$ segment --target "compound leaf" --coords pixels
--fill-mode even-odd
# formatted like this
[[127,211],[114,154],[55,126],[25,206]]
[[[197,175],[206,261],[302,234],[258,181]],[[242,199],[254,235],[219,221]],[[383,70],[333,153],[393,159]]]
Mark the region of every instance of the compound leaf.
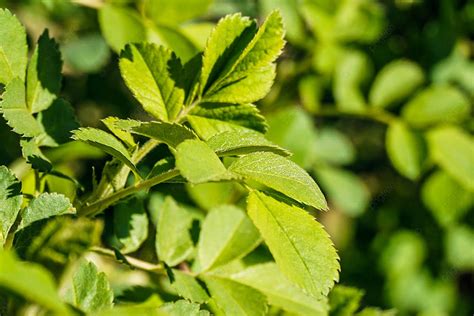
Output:
[[243,131],[236,130],[238,131],[229,131],[218,134],[209,139],[207,143],[214,151],[218,156],[241,155],[247,154],[260,151],[267,151],[284,156],[290,156],[289,152],[267,140],[262,134],[251,130]]
[[295,163],[285,158],[270,152],[257,152],[242,157],[235,161],[229,168],[230,171],[260,183],[281,193],[297,201],[321,210],[327,210],[327,204],[324,196],[315,182],[304,170]]
[[467,189],[474,192],[474,142],[471,136],[459,128],[451,126],[445,126],[433,130],[428,133],[428,139],[430,154],[431,156],[440,166],[443,169]]
[[214,152],[206,143],[198,140],[186,140],[176,147],[176,166],[184,177],[190,182],[194,184],[216,181],[227,180],[235,178],[233,174],[227,170],[216,154]]
[[198,245],[198,255],[199,265],[202,271],[208,270],[244,256],[254,249],[259,243],[261,239],[256,227],[242,210],[234,206],[228,205],[225,205],[215,208],[209,212],[202,224]]
[[22,202],[21,187],[21,182],[19,182],[13,173],[5,166],[0,166],[0,248],[4,244],[8,234],[17,217],[21,207]]
[[84,312],[91,313],[110,308],[113,306],[113,292],[107,279],[106,275],[102,272],[98,272],[97,267],[91,262],[82,261],[72,279],[72,286],[69,293],[67,293],[67,301]]
[[184,99],[184,91],[176,86],[177,76],[182,66],[175,54],[165,47],[150,43],[146,44],[133,44],[127,45],[121,55],[119,64],[122,76],[129,89],[147,112],[158,119],[165,121],[172,120],[176,117],[183,105]]
[[469,116],[471,107],[468,100],[457,88],[447,85],[440,85],[427,88],[419,93],[403,107],[402,116],[408,123],[417,128],[423,128],[440,123],[452,123],[461,122]]
[[176,148],[179,144],[188,139],[197,139],[196,135],[189,129],[182,125],[174,123],[160,122],[157,121],[153,122],[142,123],[135,127],[131,128],[131,132],[137,134],[152,138],[165,143],[172,148]]
[[266,315],[267,309],[268,309],[266,299],[264,295],[258,291],[245,285],[226,279],[213,276],[205,276],[203,278],[210,292],[211,296],[219,308],[223,311],[224,315],[247,316],[259,316]]
[[278,201],[260,192],[251,191],[248,200],[248,214],[262,235],[282,273],[300,287],[316,298],[327,294],[337,280],[340,267],[337,254],[332,242],[323,227],[310,215],[302,209]]
[[386,137],[386,149],[390,160],[392,164],[398,172],[409,179],[414,180],[420,176],[425,158],[425,145],[423,139],[416,132],[412,130],[403,122],[399,121],[395,121],[388,126]]
[[26,72],[27,62],[27,54],[28,50],[26,38],[26,33],[24,28],[18,19],[8,10],[4,9],[0,9],[0,25],[2,26],[0,29],[0,83],[6,85],[12,80],[17,77],[22,81],[24,81]]
[[26,97],[24,83],[19,78],[15,78],[8,83],[5,88],[5,91],[2,96],[3,99],[0,103],[0,109],[8,125],[17,133],[27,137],[32,137],[40,135],[43,131],[42,125],[40,125],[29,111],[26,104]]
[[13,253],[0,250],[0,287],[7,289],[50,310],[55,312],[59,315],[71,315],[70,311],[66,305],[62,302],[58,296],[56,287],[53,276],[45,269],[37,264],[27,262],[23,262],[17,259]]
[[125,164],[138,175],[138,171],[132,161],[129,153],[123,144],[116,138],[112,135],[102,130],[94,128],[79,128],[73,132],[73,139],[87,143],[93,146],[101,149],[105,152],[109,154],[118,159]]
[[50,106],[59,93],[61,86],[61,76],[62,62],[58,44],[56,43],[54,39],[50,38],[47,29],[38,39],[37,46],[32,56],[27,69],[26,96],[27,106],[31,113],[37,113],[46,109]]
[[391,106],[405,99],[419,87],[424,81],[424,73],[420,66],[413,62],[408,60],[401,59],[392,62],[386,65],[377,75],[372,85],[369,96],[370,104],[375,107],[386,108]]
[[19,226],[19,229],[22,229],[28,226],[37,221],[55,216],[58,216],[68,214],[75,214],[76,210],[72,205],[69,199],[63,195],[55,193],[43,193],[32,200],[26,208],[22,210],[21,215],[22,219]]
[[155,246],[158,258],[170,266],[175,266],[188,258],[191,254],[193,250],[193,242],[190,235],[189,230],[191,228],[193,217],[190,213],[181,207],[170,197],[166,197],[164,203],[159,210],[157,225],[157,229]]

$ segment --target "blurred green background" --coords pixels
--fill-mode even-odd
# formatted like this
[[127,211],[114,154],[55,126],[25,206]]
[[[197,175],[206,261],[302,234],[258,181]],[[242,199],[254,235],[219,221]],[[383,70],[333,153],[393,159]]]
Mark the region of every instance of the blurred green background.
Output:
[[[63,97],[72,102],[81,125],[100,127],[100,119],[109,116],[145,118],[121,80],[117,64],[117,54],[125,43],[148,40],[171,47],[185,61],[203,48],[207,37],[217,19],[228,13],[239,12],[259,19],[274,9],[282,10],[287,31],[287,46],[279,61],[277,78],[271,93],[258,104],[269,120],[268,138],[294,152],[293,159],[312,174],[329,200],[332,209],[320,218],[333,238],[341,257],[341,283],[365,290],[364,304],[397,309],[401,315],[472,315],[474,310],[474,151],[472,106],[474,99],[474,2],[465,0],[212,0],[74,0],[0,0],[0,6],[11,9],[26,26],[30,42],[34,44],[45,27],[59,41],[64,61]],[[91,166],[103,166],[105,157],[97,151],[59,147],[48,153],[50,159],[61,162],[62,170],[90,184]],[[20,168],[21,149],[17,137],[0,117],[0,163]]]

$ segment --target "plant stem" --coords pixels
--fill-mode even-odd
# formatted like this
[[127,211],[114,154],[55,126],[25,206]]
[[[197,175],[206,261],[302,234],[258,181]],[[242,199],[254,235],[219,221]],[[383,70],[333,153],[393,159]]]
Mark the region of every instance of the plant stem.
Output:
[[155,185],[166,181],[178,175],[179,175],[179,170],[174,169],[149,179],[138,182],[131,186],[119,190],[104,198],[83,207],[77,212],[81,216],[94,216],[120,200],[142,190],[148,189]]
[[[155,264],[145,261],[132,257],[125,255],[124,256],[129,264],[130,263],[133,267],[143,270],[147,271],[151,271],[159,273],[165,273],[165,270],[162,264]],[[116,257],[114,251],[112,250],[100,247],[93,247],[89,250],[91,251],[102,255],[106,255],[106,256],[115,258]]]

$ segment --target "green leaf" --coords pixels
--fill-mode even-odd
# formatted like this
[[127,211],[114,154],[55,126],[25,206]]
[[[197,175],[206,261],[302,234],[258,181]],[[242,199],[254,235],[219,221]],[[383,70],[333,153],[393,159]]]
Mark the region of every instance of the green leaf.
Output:
[[62,195],[55,193],[42,193],[36,198],[32,199],[30,203],[26,208],[22,210],[21,215],[22,219],[19,226],[19,229],[23,229],[28,226],[37,221],[55,216],[58,216],[68,214],[75,214],[76,211],[69,200],[69,199]]
[[381,71],[377,75],[372,85],[369,96],[369,101],[372,106],[382,108],[387,108],[396,104],[409,96],[419,87],[424,83],[424,73],[420,66],[413,62],[405,59],[399,59],[391,62],[383,67]]
[[213,276],[205,276],[203,278],[210,292],[211,296],[219,308],[223,311],[223,315],[248,316],[257,316],[266,315],[268,309],[266,299],[264,295],[258,291],[245,285],[226,279]]
[[363,296],[363,292],[356,288],[339,285],[336,285],[329,295],[330,311],[330,315],[339,316],[352,316],[359,308],[361,300]]
[[327,315],[328,306],[325,297],[321,296],[319,298],[315,298],[307,294],[302,290],[290,282],[281,272],[276,264],[271,262],[251,266],[241,271],[234,273],[229,276],[232,280],[251,287],[265,294],[270,305],[278,307],[288,312],[298,315]]
[[101,32],[107,42],[115,52],[120,52],[127,43],[143,42],[146,38],[146,32],[138,14],[132,10],[127,8],[109,4],[101,7],[98,11],[98,15]]
[[37,46],[30,60],[27,71],[26,92],[26,99],[28,108],[31,113],[38,113],[48,108],[57,96],[60,91],[61,85],[61,76],[62,62],[58,44],[56,43],[54,39],[50,38],[47,29],[39,38]]
[[386,148],[388,156],[392,164],[399,173],[412,180],[417,179],[421,173],[426,154],[426,147],[423,139],[416,132],[412,130],[403,121],[395,121],[389,125],[386,135]]
[[98,272],[97,267],[92,262],[82,261],[72,278],[72,286],[69,290],[70,292],[66,294],[67,301],[74,306],[86,313],[92,313],[113,307],[113,293],[106,276],[104,272]]
[[26,228],[15,233],[14,248],[22,259],[39,262],[60,272],[72,258],[77,258],[84,254],[90,247],[99,244],[102,231],[102,226],[101,222],[92,220],[82,217],[78,219],[74,219],[70,217],[61,216],[52,218],[46,221],[38,221]]
[[2,100],[0,103],[0,109],[7,123],[13,130],[13,131],[26,137],[32,137],[40,135],[43,131],[42,127],[31,114],[28,109],[26,103],[26,97],[24,83],[19,78],[15,78],[8,83],[5,88],[5,91],[2,96]]
[[131,128],[131,132],[137,134],[145,136],[166,143],[169,147],[175,148],[181,143],[186,140],[191,139],[196,139],[197,137],[191,130],[184,126],[179,124],[174,123],[158,122],[149,122],[145,123],[142,123],[138,126]]
[[89,73],[95,73],[101,70],[106,65],[110,58],[110,50],[104,38],[99,33],[89,33],[76,38],[70,39],[61,46],[61,50],[65,63],[75,71]]
[[179,206],[171,197],[167,197],[159,210],[157,228],[156,240],[155,245],[158,258],[170,266],[175,266],[188,258],[191,254],[193,250],[193,242],[190,235],[189,230],[191,228],[193,217],[189,212]]
[[326,295],[338,279],[338,271],[340,267],[336,251],[328,235],[320,224],[310,215],[302,209],[278,201],[260,192],[251,191],[248,200],[248,214],[262,235],[282,273],[308,293],[317,298],[322,294]]
[[99,129],[93,128],[81,128],[73,131],[73,139],[84,142],[93,146],[101,149],[105,152],[111,155],[119,160],[129,167],[135,174],[139,174],[135,166],[131,160],[131,156],[123,144],[116,138],[112,135],[106,132]]
[[231,204],[240,197],[240,193],[235,183],[229,182],[210,182],[195,185],[189,184],[186,187],[187,191],[191,198],[200,208],[205,210],[209,210],[215,207],[225,204]]
[[455,123],[463,121],[469,116],[471,107],[469,101],[457,88],[447,85],[440,85],[427,88],[419,93],[403,107],[402,116],[408,123],[415,127],[423,128],[440,123]]
[[248,179],[256,181],[285,195],[297,201],[321,210],[328,210],[326,201],[318,186],[310,176],[303,169],[293,162],[285,158],[270,152],[259,152],[244,156],[236,160],[229,168],[229,170],[243,176]]
[[27,54],[28,50],[26,38],[26,33],[24,28],[18,19],[7,9],[0,9],[0,25],[3,25],[0,29],[0,83],[6,85],[12,80],[17,77],[22,81],[24,81],[26,72],[27,62]]
[[262,0],[259,4],[263,14],[265,15],[269,14],[273,10],[277,9],[281,12],[283,19],[285,27],[287,37],[290,42],[299,45],[304,45],[306,39],[305,36],[305,26],[298,9],[299,4],[297,0]]
[[[205,310],[200,310],[199,304],[193,303],[183,300],[177,300],[179,301],[164,303],[159,309],[160,315],[173,316],[210,316],[209,312]],[[132,314],[135,315],[137,314]]]
[[[102,120],[102,121],[111,132],[118,138],[122,141],[129,147],[134,147],[136,144],[133,137],[128,131],[128,129],[125,129],[118,126],[124,122],[128,123],[128,121],[119,119],[120,118],[110,116],[108,117]],[[133,124],[134,120],[129,124]],[[138,126],[139,122],[137,122]]]
[[243,155],[260,151],[265,151],[272,152],[279,155],[286,156],[290,156],[289,152],[267,140],[262,134],[249,130],[247,131],[230,131],[221,133],[214,136],[207,141],[207,143],[218,156],[224,156]]
[[21,140],[20,143],[22,150],[22,155],[30,165],[31,164],[32,168],[39,171],[50,173],[53,167],[51,162],[42,152],[38,145],[35,141],[35,139],[28,140]]
[[114,206],[113,220],[114,230],[114,234],[120,244],[118,248],[121,252],[125,254],[136,251],[148,237],[148,223],[149,225],[148,217],[143,204],[143,201],[138,198],[134,198],[124,202],[123,202]]
[[[214,0],[176,0],[172,1],[162,0],[157,0],[153,1],[145,1],[145,11],[150,18],[156,23],[160,24],[161,23],[172,25],[187,21],[194,18],[202,16],[213,1]],[[186,7],[186,11],[182,9]]]
[[474,269],[474,254],[472,250],[472,246],[474,242],[474,231],[471,227],[467,226],[456,226],[448,230],[445,240],[445,248],[447,260],[454,268],[468,271]]
[[58,98],[53,101],[49,108],[43,111],[38,114],[38,121],[43,127],[45,133],[43,142],[45,146],[55,146],[69,142],[72,134],[72,130],[77,129],[79,125],[74,114],[74,110],[70,103],[61,98]]
[[460,220],[470,209],[474,204],[474,198],[471,192],[470,192],[463,187],[444,171],[436,171],[424,182],[421,193],[422,200],[425,205],[431,212],[435,219],[443,226],[448,226]]
[[323,190],[327,193],[329,201],[333,203],[336,208],[349,216],[354,217],[360,216],[367,209],[370,199],[370,193],[364,182],[354,174],[343,169],[336,168],[327,166],[327,167],[320,166],[314,169],[317,176],[318,182],[320,182]]
[[210,211],[203,222],[197,248],[199,264],[201,271],[205,271],[243,257],[253,250],[259,244],[261,240],[259,233],[244,211],[234,206],[228,205],[223,205]]
[[349,138],[342,132],[334,128],[327,127],[319,130],[314,144],[316,160],[338,165],[346,165],[352,163],[355,159],[356,154],[354,146]]
[[275,76],[275,67],[273,63],[280,53],[284,45],[282,18],[277,11],[273,11],[257,31],[255,22],[236,14],[227,16],[219,22],[209,37],[208,42],[204,51],[202,72],[200,81],[203,94],[203,100],[209,102],[234,103],[251,103],[263,98],[269,91]]
[[199,303],[201,304],[205,303],[209,300],[209,296],[203,288],[197,281],[194,277],[189,274],[183,272],[179,270],[173,270],[173,280],[171,285],[177,292],[180,296],[193,302]]
[[145,110],[153,116],[161,120],[166,121],[175,119],[183,105],[184,99],[184,91],[176,86],[177,78],[177,72],[182,68],[179,60],[174,53],[162,46],[158,46],[154,44],[132,44],[126,46],[120,57],[120,70],[125,82],[135,97],[142,105]]
[[304,168],[310,168],[314,162],[316,148],[315,143],[317,139],[317,135],[316,130],[313,124],[313,120],[309,114],[299,108],[293,107],[288,107],[290,108],[283,109],[268,117],[269,129],[266,137],[270,140],[290,151],[292,153],[291,160]]
[[21,184],[10,170],[5,166],[0,166],[0,250],[5,242],[9,232],[16,220],[22,203]]
[[190,182],[194,184],[200,183],[233,179],[235,177],[232,173],[228,171],[218,157],[206,143],[198,140],[186,140],[176,147],[176,166],[184,177]]
[[187,117],[188,121],[199,136],[204,139],[207,140],[213,136],[226,131],[243,131],[250,129],[263,133],[268,129],[264,118],[260,113],[256,106],[251,104],[243,104],[239,105],[210,103],[202,103],[194,108]]
[[368,57],[364,54],[358,51],[349,51],[344,54],[343,58],[337,65],[334,76],[334,84],[333,89],[337,107],[342,111],[353,112],[358,112],[363,111],[366,107],[366,101],[361,89],[362,84],[366,81],[371,74],[371,70],[372,66]]
[[13,253],[0,250],[0,287],[11,291],[23,297],[28,300],[36,303],[60,315],[71,315],[68,308],[59,298],[53,276],[44,268],[37,264],[19,261]]
[[471,136],[459,128],[450,126],[436,128],[428,133],[428,139],[430,154],[436,163],[449,174],[467,189],[474,192],[474,142]]

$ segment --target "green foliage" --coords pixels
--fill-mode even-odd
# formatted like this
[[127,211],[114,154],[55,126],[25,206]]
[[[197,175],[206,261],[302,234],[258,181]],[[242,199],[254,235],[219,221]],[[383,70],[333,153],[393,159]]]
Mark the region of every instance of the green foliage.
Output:
[[21,183],[16,178],[14,174],[5,166],[0,166],[0,210],[1,208],[0,217],[1,228],[0,235],[0,244],[3,246],[10,230],[15,222],[21,207],[23,197],[21,194]]
[[26,32],[21,24],[12,13],[5,9],[0,9],[0,24],[3,26],[0,34],[0,84],[6,84],[14,79],[18,77],[20,80],[24,81],[27,64],[27,55]]

